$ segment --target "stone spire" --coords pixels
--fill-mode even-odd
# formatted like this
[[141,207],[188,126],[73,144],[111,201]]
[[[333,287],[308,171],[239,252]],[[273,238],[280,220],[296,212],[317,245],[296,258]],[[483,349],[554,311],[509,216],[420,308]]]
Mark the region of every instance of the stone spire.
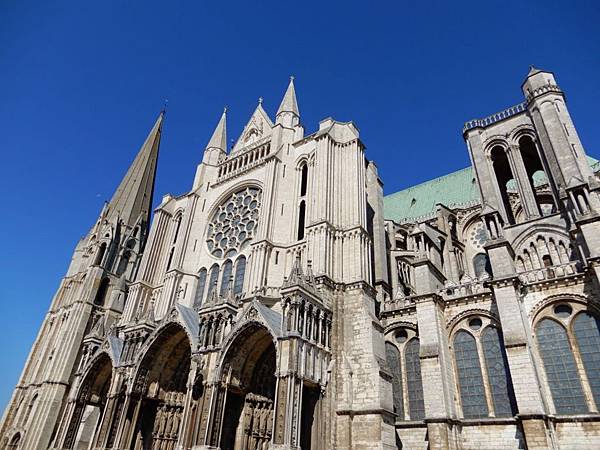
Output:
[[206,148],[207,149],[215,148],[227,152],[227,137],[226,122],[227,108],[225,107],[222,114],[220,119]]
[[296,126],[299,122],[300,115],[296,96],[294,82],[294,77],[292,76],[282,101],[277,112],[276,119],[276,123],[289,127]]
[[153,194],[157,163],[164,115],[164,110],[159,116],[145,141],[114,194],[108,205],[108,218],[118,216],[126,224],[132,227],[142,214],[148,225]]
[[226,128],[227,114],[227,108],[224,108],[222,115],[204,151],[203,162],[212,165],[217,165],[226,154],[227,150],[227,132]]

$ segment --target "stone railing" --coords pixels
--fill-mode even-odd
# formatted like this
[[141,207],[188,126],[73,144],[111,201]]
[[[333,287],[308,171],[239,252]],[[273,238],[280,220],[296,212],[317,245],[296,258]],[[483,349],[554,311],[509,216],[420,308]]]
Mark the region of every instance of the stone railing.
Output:
[[221,163],[218,173],[217,184],[233,177],[241,174],[254,167],[260,165],[271,152],[270,141],[253,147],[238,154],[231,155]]
[[492,292],[485,284],[488,280],[488,278],[485,279],[464,280],[459,284],[447,283],[440,293],[444,300],[453,299],[478,294]]
[[502,111],[480,119],[474,119],[470,121],[466,122],[463,128],[463,133],[471,129],[478,127],[485,127],[503,120],[523,112],[527,110],[527,103],[523,102]]
[[519,277],[523,283],[531,283],[548,280],[559,278],[575,274],[580,272],[580,264],[576,261],[571,261],[564,264],[536,269],[531,270],[519,273]]
[[388,299],[383,302],[382,309],[383,312],[387,312],[397,310],[414,305],[415,303],[414,299],[409,296],[404,297],[397,297]]

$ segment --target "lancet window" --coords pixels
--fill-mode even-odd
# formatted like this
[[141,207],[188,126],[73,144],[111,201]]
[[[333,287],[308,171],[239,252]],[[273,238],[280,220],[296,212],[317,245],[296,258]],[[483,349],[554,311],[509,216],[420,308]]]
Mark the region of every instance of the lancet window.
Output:
[[422,420],[425,415],[423,391],[419,353],[420,345],[419,340],[414,330],[407,328],[400,328],[389,335],[386,344],[386,358],[392,374],[392,383],[394,411],[397,415],[397,420]]
[[503,417],[513,416],[516,412],[516,404],[505,351],[500,330],[486,317],[472,317],[463,321],[459,326],[453,337],[453,351],[460,398],[460,404],[464,418]]
[[[564,302],[551,305],[542,313],[535,327],[536,340],[539,354],[543,364],[545,376],[553,401],[556,414],[577,414],[597,412],[600,405],[600,321],[597,315],[586,309],[584,305]],[[586,395],[587,391],[592,395]]]

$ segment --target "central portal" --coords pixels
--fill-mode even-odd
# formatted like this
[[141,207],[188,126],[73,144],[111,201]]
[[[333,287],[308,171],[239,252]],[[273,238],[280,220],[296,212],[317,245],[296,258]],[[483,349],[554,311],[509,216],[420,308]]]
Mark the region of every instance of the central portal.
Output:
[[220,444],[221,450],[266,450],[270,444],[272,434],[274,402],[276,382],[275,374],[276,366],[276,349],[271,335],[267,330],[257,325],[252,325],[244,330],[235,340],[230,347],[224,362],[223,378],[227,387]]

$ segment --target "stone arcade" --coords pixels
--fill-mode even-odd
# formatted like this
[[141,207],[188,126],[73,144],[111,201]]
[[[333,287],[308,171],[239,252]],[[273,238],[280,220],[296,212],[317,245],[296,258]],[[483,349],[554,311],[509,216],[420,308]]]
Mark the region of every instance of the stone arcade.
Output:
[[164,117],[161,113],[123,180],[89,232],[78,243],[0,425],[0,449],[390,450],[395,449],[567,449],[600,448],[600,186],[595,159],[587,158],[553,74],[532,68],[522,86],[525,102],[491,116],[466,123],[463,133],[473,166],[385,197],[375,164],[367,159],[356,125],[326,118],[315,132],[305,136],[292,79],[273,121],[259,103],[236,143],[228,150],[225,111],[206,147],[190,191],[180,196],[165,195],[150,220],[156,166]]

